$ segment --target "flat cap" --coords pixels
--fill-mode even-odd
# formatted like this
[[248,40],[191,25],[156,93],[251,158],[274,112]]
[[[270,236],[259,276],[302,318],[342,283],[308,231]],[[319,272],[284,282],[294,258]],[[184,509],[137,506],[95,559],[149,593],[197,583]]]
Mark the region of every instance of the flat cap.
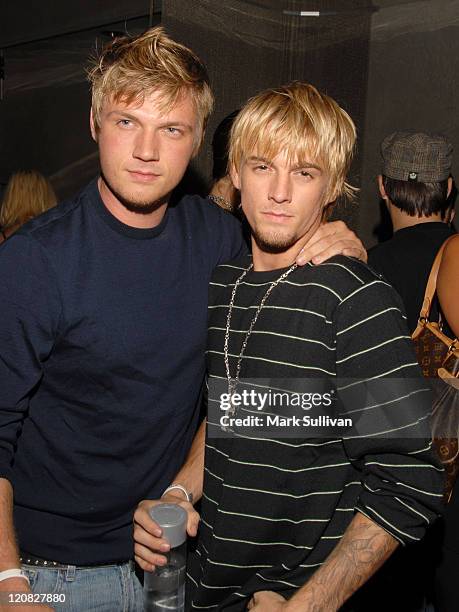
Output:
[[381,145],[382,165],[382,174],[390,178],[406,181],[435,182],[445,180],[449,177],[451,169],[453,148],[451,144],[444,136],[440,135],[409,131],[393,132],[384,139]]

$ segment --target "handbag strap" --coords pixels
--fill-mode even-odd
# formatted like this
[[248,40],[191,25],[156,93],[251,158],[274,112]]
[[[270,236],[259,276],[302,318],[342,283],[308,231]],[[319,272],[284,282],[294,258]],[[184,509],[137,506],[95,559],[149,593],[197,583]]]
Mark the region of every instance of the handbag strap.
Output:
[[419,317],[417,326],[411,336],[414,340],[419,336],[424,328],[425,322],[429,320],[430,313],[434,296],[435,297],[438,274],[442,259],[444,250],[449,242],[457,238],[458,234],[454,234],[444,241],[437,253],[430,272]]
[[447,239],[442,245],[437,253],[430,272],[425,292],[422,306],[419,317],[420,320],[427,319],[429,318],[431,308],[434,296],[435,296],[437,283],[438,274],[442,259],[444,250],[449,242],[458,237],[456,234]]

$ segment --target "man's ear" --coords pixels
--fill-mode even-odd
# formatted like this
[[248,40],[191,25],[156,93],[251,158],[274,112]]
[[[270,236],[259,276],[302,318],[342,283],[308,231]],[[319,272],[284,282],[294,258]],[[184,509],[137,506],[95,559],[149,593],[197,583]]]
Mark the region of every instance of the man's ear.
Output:
[[324,193],[323,204],[323,213],[328,209],[332,209],[336,202],[343,188],[343,184],[336,181],[335,180],[333,185],[330,179],[329,180],[327,186]]
[[448,198],[451,193],[453,185],[453,180],[451,176],[449,176],[447,182],[447,196]]
[[233,164],[230,168],[229,173],[234,186],[236,189],[240,190],[241,188],[240,176],[239,173],[234,166]]
[[334,205],[337,199],[340,194],[340,186],[339,188],[337,184],[332,190],[328,190],[326,199],[327,201],[325,205],[325,207],[329,207],[330,205]]
[[381,174],[379,174],[377,178],[378,185],[380,194],[382,199],[386,200],[389,198],[388,197],[385,190],[383,182],[383,178]]
[[322,210],[321,221],[323,223],[328,222],[330,216],[331,216],[335,203],[334,201],[333,201],[326,203]]
[[95,124],[94,117],[93,109],[91,106],[90,115],[90,129],[93,140],[97,143],[98,142],[97,131]]

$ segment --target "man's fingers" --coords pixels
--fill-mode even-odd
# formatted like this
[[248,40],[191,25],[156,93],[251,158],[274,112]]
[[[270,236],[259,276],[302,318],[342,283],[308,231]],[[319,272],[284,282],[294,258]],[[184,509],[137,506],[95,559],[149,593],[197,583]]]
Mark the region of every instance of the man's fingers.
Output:
[[342,253],[343,248],[352,248],[356,245],[351,241],[339,239],[335,236],[326,236],[315,242],[305,246],[299,254],[296,260],[299,265],[303,265],[303,262],[313,261],[313,263],[320,263],[326,259],[327,257]]
[[286,601],[284,597],[280,593],[269,591],[260,591],[253,594],[253,596],[247,604],[247,610],[256,610],[262,612],[275,611],[279,612],[284,608]]
[[334,255],[343,254],[367,261],[367,253],[362,243],[353,231],[348,228],[344,222],[340,221],[335,221],[321,225],[299,253],[296,259],[297,265],[303,265],[310,261],[316,264],[321,263]]
[[141,502],[134,515],[133,533],[135,558],[139,565],[146,571],[153,571],[156,565],[161,566],[167,562],[166,558],[162,553],[166,553],[171,549],[166,539],[162,539],[156,535],[161,533],[161,531],[148,514],[148,509],[155,504]]
[[140,557],[134,554],[134,558],[136,563],[142,570],[147,571],[154,571],[155,567],[155,566],[146,562]]
[[156,567],[155,565],[147,562],[141,557],[137,555],[133,555],[136,563],[142,570],[146,571],[151,572],[155,571]]
[[188,512],[187,532],[189,536],[194,537],[197,535],[198,528],[200,519],[200,514],[193,509]]
[[[170,546],[166,538],[161,537],[162,531],[158,525],[152,520],[149,513],[150,509],[159,503],[164,503],[164,500],[143,500],[139,505],[134,513],[133,522],[133,528],[134,550],[136,560],[142,569],[148,571],[152,571],[156,565],[160,566],[166,564],[166,557],[162,553],[166,553],[170,550]],[[191,503],[175,498],[167,501],[178,504],[186,510],[187,514],[187,533],[191,536],[196,536],[200,518],[199,514],[195,511]]]
[[334,256],[343,254],[361,259],[363,253],[367,254],[364,249],[360,249],[353,241],[345,240],[335,240],[326,245],[318,252],[313,254],[311,259],[314,264],[319,264],[329,259]]
[[255,592],[249,602],[247,606],[247,610],[251,610],[256,608],[255,607],[259,604],[260,598],[260,592]]
[[133,518],[134,528],[137,524],[146,531],[157,537],[161,537],[162,533],[160,526],[155,523],[151,518],[149,514],[149,510],[155,505],[155,503],[144,499],[138,506],[134,514]]
[[[187,513],[187,534],[192,537],[196,536],[200,519],[200,516],[191,503],[173,495],[167,494],[162,500],[153,502],[149,501],[140,503],[137,512],[141,511],[139,515],[142,526],[147,526],[152,524],[153,522],[148,513],[149,509],[158,503],[163,503],[167,502],[176,504],[182,507]],[[154,533],[151,529],[147,529],[150,533]],[[134,523],[136,520],[136,513],[134,516]],[[154,535],[158,535],[156,532]]]
[[328,235],[315,239],[315,236],[304,246],[297,257],[296,261],[299,265],[303,265],[328,249],[336,242],[336,236],[332,235]]
[[[147,569],[147,571],[152,571],[151,567],[159,566],[163,566],[167,564],[167,559],[165,556],[153,551],[147,546],[143,545],[139,543],[135,543],[134,550],[136,561],[139,559],[142,561],[138,563],[143,569]],[[145,564],[148,566],[147,568]]]
[[367,251],[364,249],[359,249],[354,246],[349,246],[351,247],[345,247],[342,252],[343,255],[356,258],[366,263],[367,261]]
[[164,538],[158,538],[152,535],[140,526],[136,525],[134,527],[134,542],[147,547],[156,552],[160,552],[165,553],[169,551],[170,547],[168,541]]
[[299,265],[303,265],[311,260],[314,264],[319,264],[336,255],[341,254],[357,258],[366,262],[366,250],[354,241],[344,239],[338,240],[334,236],[325,238],[320,241],[313,244],[309,247],[306,247],[301,251],[296,260]]

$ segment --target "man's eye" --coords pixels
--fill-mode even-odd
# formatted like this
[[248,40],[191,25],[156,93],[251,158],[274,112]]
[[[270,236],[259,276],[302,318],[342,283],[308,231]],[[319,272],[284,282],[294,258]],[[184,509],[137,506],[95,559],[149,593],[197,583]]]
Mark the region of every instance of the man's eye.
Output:
[[122,126],[125,127],[132,125],[132,122],[128,119],[120,119],[117,123],[117,124]]
[[261,170],[263,171],[268,169],[268,166],[264,164],[260,164],[255,167],[256,170]]
[[301,176],[304,177],[308,178],[312,178],[312,177],[311,173],[305,170],[302,170],[300,173]]
[[169,126],[167,127],[166,128],[166,132],[172,135],[179,135],[181,134],[181,130],[175,127]]

